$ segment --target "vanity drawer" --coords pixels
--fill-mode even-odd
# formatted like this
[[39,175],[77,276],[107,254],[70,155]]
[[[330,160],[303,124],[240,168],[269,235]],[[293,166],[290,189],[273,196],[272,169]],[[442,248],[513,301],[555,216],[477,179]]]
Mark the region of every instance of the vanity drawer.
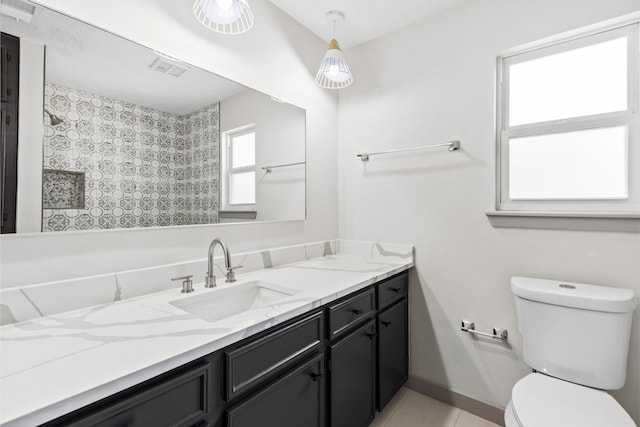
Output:
[[324,368],[325,362],[323,354],[319,354],[289,372],[258,392],[229,409],[226,414],[227,422],[226,427],[254,427],[258,426],[279,427],[323,427],[325,416],[325,391]]
[[405,272],[390,278],[378,284],[378,310],[382,309],[394,302],[402,298],[407,296],[408,284],[408,274]]
[[374,300],[375,290],[372,288],[367,291],[350,298],[337,304],[329,306],[328,313],[329,313],[330,339],[333,339],[343,332],[349,329],[349,327],[370,316],[374,309]]
[[209,404],[208,387],[209,364],[205,363],[146,388],[137,391],[134,395],[104,406],[100,408],[100,403],[96,403],[97,409],[80,418],[70,422],[66,421],[59,423],[53,422],[52,425],[62,425],[70,427],[82,427],[86,426],[107,427],[125,426],[130,427],[143,427],[152,426],[165,427],[191,426],[203,421],[207,417]]
[[259,384],[274,377],[306,356],[321,349],[323,326],[323,313],[319,312],[295,322],[250,343],[225,352],[226,368],[226,400],[230,400]]

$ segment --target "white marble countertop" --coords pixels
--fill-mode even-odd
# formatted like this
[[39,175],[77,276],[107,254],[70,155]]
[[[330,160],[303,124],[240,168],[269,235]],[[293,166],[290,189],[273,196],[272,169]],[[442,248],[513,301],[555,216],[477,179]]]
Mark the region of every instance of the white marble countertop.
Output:
[[[224,283],[213,289],[205,289],[202,283],[195,283],[195,293],[182,294],[179,288],[7,325],[0,328],[0,425],[9,427],[37,425],[65,414],[222,348],[243,338],[327,303],[411,267],[413,260],[382,257],[373,258],[359,255],[339,254],[320,257],[238,276],[238,282],[231,284]],[[214,322],[205,321],[174,306],[172,302],[237,286],[252,280],[259,280],[292,289],[298,292],[271,305],[251,310]]]

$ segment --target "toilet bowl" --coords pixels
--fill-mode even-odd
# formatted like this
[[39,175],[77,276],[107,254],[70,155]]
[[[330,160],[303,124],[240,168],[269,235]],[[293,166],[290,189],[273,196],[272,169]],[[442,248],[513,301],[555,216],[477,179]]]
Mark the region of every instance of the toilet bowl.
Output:
[[505,427],[637,427],[633,420],[613,397],[605,392],[554,378],[540,373],[532,373],[520,380],[514,387],[512,393],[512,399],[505,410]]
[[637,427],[629,415],[615,399],[604,390],[620,389],[625,383],[632,314],[637,304],[634,291],[610,287],[514,276],[511,280],[511,289],[515,296],[519,330],[522,337],[522,352],[524,360],[535,371],[516,382],[512,390],[512,398],[505,410],[505,427]]

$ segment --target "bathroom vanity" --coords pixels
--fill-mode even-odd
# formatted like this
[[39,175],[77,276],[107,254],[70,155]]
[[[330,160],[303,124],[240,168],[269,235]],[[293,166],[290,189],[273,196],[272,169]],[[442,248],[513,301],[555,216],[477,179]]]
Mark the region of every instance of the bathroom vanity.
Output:
[[[87,348],[20,372],[16,358],[7,359],[17,372],[2,377],[3,425],[88,426],[276,426],[364,426],[370,423],[377,409],[382,409],[405,381],[408,373],[408,270],[413,258],[397,261],[340,253],[241,275],[237,283],[220,285],[212,291],[197,283],[193,294],[181,294],[179,285],[170,290],[2,327],[3,356],[30,339],[33,345],[45,345],[45,339],[65,345],[86,334],[103,343],[96,348]],[[211,304],[216,294],[228,308],[234,304],[226,296],[230,291],[254,300],[254,307],[216,320],[204,320],[207,315],[196,304]],[[54,389],[48,397],[44,391],[36,392],[34,402],[21,400],[35,390],[21,381],[36,378],[39,371],[42,375],[42,389]],[[21,401],[19,411],[8,405]],[[40,327],[37,336],[29,334]]]
[[327,419],[332,426],[366,426],[373,418],[375,410],[384,406],[407,378],[408,367],[407,348],[407,272],[382,281],[250,337],[46,424],[46,426],[215,426],[253,427],[258,426],[324,426]]

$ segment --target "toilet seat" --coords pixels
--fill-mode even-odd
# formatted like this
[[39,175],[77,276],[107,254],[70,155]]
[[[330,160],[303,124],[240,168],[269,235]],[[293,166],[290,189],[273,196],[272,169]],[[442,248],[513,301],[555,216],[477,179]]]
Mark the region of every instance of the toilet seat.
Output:
[[512,391],[512,400],[513,412],[519,424],[523,427],[601,427],[605,426],[628,427],[637,427],[631,418],[612,396],[603,391],[590,388],[554,378],[540,373],[534,373],[528,375],[516,383]]

